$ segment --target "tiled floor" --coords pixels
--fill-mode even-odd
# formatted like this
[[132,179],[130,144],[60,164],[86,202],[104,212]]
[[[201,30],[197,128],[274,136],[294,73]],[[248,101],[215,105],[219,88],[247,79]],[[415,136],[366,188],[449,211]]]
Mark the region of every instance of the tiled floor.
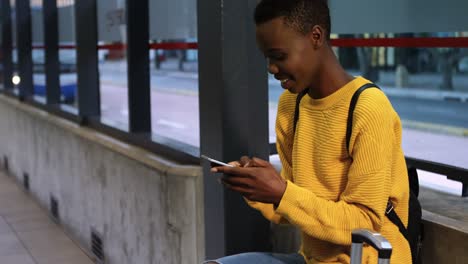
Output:
[[0,264],[92,264],[91,259],[69,238],[68,238],[61,228],[50,219],[45,211],[37,205],[38,204],[22,190],[17,185],[12,179],[0,171]]

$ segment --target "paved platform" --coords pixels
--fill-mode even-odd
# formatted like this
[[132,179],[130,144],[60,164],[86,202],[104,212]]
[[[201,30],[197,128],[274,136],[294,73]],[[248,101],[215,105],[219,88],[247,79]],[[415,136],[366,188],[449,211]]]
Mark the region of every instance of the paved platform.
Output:
[[42,208],[25,192],[15,183],[13,178],[7,176],[0,170],[0,264],[92,264],[94,263],[64,232],[61,228],[50,219],[46,211]]

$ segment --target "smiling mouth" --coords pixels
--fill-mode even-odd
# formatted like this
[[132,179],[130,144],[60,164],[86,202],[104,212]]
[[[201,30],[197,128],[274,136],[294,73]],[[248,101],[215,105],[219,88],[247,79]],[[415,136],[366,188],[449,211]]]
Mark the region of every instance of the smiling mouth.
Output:
[[282,79],[284,80],[280,80],[281,84],[285,84],[288,80],[289,82],[289,79]]

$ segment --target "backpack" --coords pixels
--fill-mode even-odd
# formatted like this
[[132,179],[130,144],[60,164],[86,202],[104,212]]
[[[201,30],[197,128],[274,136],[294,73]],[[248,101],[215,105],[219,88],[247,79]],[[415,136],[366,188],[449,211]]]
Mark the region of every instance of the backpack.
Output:
[[[389,198],[385,212],[385,214],[389,220],[397,226],[402,234],[409,243],[412,256],[412,264],[421,264],[421,256],[420,252],[422,245],[423,235],[422,212],[420,202],[418,201],[419,187],[418,177],[416,168],[410,167],[408,169],[409,193],[408,224],[406,228],[394,210],[393,205]],[[380,89],[378,86],[372,83],[368,83],[359,88],[354,94],[351,101],[348,113],[346,137],[346,145],[348,151],[352,129],[353,113],[360,94],[365,90],[372,87]],[[307,89],[298,94],[296,101],[296,105],[294,115],[293,131],[295,132],[297,123],[299,116],[299,105],[302,98],[308,91]]]

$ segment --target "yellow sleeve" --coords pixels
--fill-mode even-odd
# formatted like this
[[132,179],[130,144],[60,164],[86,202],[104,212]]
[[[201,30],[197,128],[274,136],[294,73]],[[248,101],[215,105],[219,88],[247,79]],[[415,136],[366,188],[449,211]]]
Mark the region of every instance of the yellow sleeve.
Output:
[[260,211],[265,218],[272,222],[276,224],[285,224],[285,223],[284,219],[280,215],[276,213],[273,207],[273,204],[269,204],[258,202],[251,201],[247,199],[244,196],[245,201],[247,202],[249,206],[255,209]]
[[[381,227],[388,198],[390,193],[391,171],[396,145],[396,138],[394,127],[396,114],[387,99],[383,94],[371,102],[363,102],[360,97],[359,103],[355,110],[352,137],[350,148],[353,161],[348,172],[347,186],[340,196],[339,201],[331,201],[318,197],[312,192],[293,183],[288,181],[286,190],[276,212],[286,218],[290,223],[299,227],[307,235],[336,244],[345,245],[351,245],[351,231],[357,228],[366,228],[379,231]],[[360,104],[365,106],[359,108]]]

